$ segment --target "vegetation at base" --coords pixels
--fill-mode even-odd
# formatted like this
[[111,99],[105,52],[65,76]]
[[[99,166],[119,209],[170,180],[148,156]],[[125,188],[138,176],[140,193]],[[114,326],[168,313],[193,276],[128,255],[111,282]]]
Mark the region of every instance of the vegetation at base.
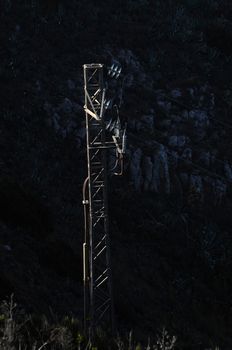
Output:
[[71,317],[65,317],[61,320],[56,319],[54,315],[52,320],[48,320],[47,316],[36,316],[28,315],[18,307],[12,294],[8,300],[4,300],[0,306],[0,350],[40,350],[44,349],[55,350],[78,350],[82,349],[89,350],[106,350],[110,349],[115,350],[171,350],[175,348],[176,340],[176,336],[170,336],[165,328],[160,331],[155,338],[153,346],[149,338],[147,345],[142,345],[141,343],[134,340],[132,330],[127,337],[121,337],[118,335],[113,338],[99,328],[93,342],[92,342],[84,336],[79,321]]

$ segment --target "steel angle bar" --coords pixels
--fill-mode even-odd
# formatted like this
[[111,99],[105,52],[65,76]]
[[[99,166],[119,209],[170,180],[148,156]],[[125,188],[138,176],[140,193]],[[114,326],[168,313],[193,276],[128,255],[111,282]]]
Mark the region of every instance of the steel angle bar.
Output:
[[102,165],[100,164],[92,164],[92,167],[94,174],[98,171],[100,171],[101,168],[102,170]]
[[[95,217],[100,215],[102,215],[100,214],[105,215],[104,212],[104,205],[100,204],[94,203],[93,214]],[[99,206],[100,205],[102,206]]]
[[109,298],[97,308],[96,311],[100,311],[101,307],[102,308],[110,302],[112,300]]
[[104,145],[108,145],[112,146],[115,145],[114,141],[107,141],[109,142],[104,142],[104,144],[101,142],[95,142],[95,145],[97,146],[100,145],[98,146]]
[[102,213],[104,214],[104,203],[93,203],[93,208],[94,206],[93,210],[93,214],[96,215]]
[[100,276],[99,276],[95,279],[95,283],[99,281],[98,280],[102,278],[105,274],[106,273],[109,271],[109,268],[106,268]]
[[93,161],[96,156],[97,156],[100,151],[100,149],[97,149],[95,153],[91,156],[91,161]]
[[[93,104],[95,110],[99,111],[99,108],[101,103],[96,99],[94,103]],[[100,116],[99,118],[101,119]]]
[[96,115],[99,121],[99,119],[100,119],[98,115],[96,110],[95,109],[94,104],[93,106],[93,101],[91,99],[91,97],[90,97],[88,92],[86,88],[86,90],[85,93],[88,100],[91,106],[93,111]]
[[100,302],[102,303],[109,299],[111,299],[109,293],[106,293],[106,288],[98,288],[94,290],[96,297],[99,301],[100,304]]
[[[101,249],[102,244],[106,245],[107,243],[105,239],[104,240],[100,240],[102,241],[97,245],[99,247],[95,247],[93,250],[94,253],[97,249],[98,251],[100,247],[101,248],[99,252],[97,254],[100,252],[101,252],[102,247]],[[108,267],[107,266],[106,271],[108,271]]]
[[98,138],[102,135],[102,129],[100,129],[100,130],[91,142],[90,144],[93,145],[94,145],[94,144]]
[[93,199],[96,198],[97,195],[100,195],[100,193],[104,187],[100,186],[99,186],[93,194]]
[[[97,231],[100,226],[101,222],[99,225],[100,220],[104,218],[105,217],[104,210],[102,210],[102,208],[98,210],[95,209],[92,214],[93,216],[93,228]],[[95,235],[99,235],[99,233],[98,232],[95,232]]]
[[107,246],[106,245],[100,250],[101,251],[97,253],[99,254],[96,254],[93,258],[94,261],[106,250]]
[[96,226],[100,219],[104,217],[105,219],[105,216],[104,207],[99,208],[101,209],[96,210],[96,208],[93,212],[93,214],[96,218],[97,216],[97,219],[95,223],[94,222],[94,227]]
[[101,314],[98,319],[97,318],[96,324],[100,324],[99,323],[107,311],[109,310],[110,306],[109,304],[106,308]]
[[[99,204],[99,205],[98,204],[95,204],[94,202],[93,215],[95,216],[100,215],[102,215],[100,214],[105,215],[104,212],[104,205],[102,205],[100,203]],[[98,206],[100,205],[101,207]]]
[[98,148],[100,150],[115,149],[115,146],[111,145],[113,146],[109,145],[109,147],[107,144],[106,146],[102,146],[90,147],[90,149],[94,149]]
[[97,88],[97,91],[91,96],[91,100],[94,102],[97,96],[101,91],[100,87],[98,90]]
[[101,191],[97,193],[95,198],[93,198],[93,205],[95,209],[99,209],[101,208],[99,207],[104,208],[104,204],[105,204],[101,197],[102,197],[101,194],[102,191]]
[[101,187],[103,189],[105,186],[103,182],[102,184],[98,185],[94,185],[93,188],[97,188]]
[[88,79],[88,82],[89,84],[92,79],[96,74],[97,71],[98,73],[98,68],[96,68],[92,74]]
[[[101,123],[95,123],[91,122],[90,124],[92,128],[93,127],[94,128],[101,127]],[[91,119],[89,120],[91,121]]]
[[100,288],[96,290],[96,297],[100,299],[101,297],[102,299],[105,298],[104,300],[105,300],[110,297],[109,292],[102,288],[100,290]]
[[96,120],[98,121],[102,121],[101,120],[98,116],[98,115],[89,110],[85,105],[84,108],[85,112],[91,116]]
[[103,214],[102,215],[98,217],[96,221],[93,225],[93,227],[96,227],[100,220],[106,216]]
[[104,205],[104,201],[101,197],[101,199],[95,199],[94,198],[93,203],[97,205],[102,204],[103,207]]
[[89,102],[91,109],[92,107],[92,111],[96,114],[97,114],[93,104],[93,102],[91,98],[87,89],[86,88],[85,92],[87,99],[88,104]]
[[106,282],[107,282],[107,281],[109,278],[109,276],[106,276],[103,280],[98,283],[99,284],[94,285],[94,289],[98,289],[100,287]]
[[102,187],[106,186],[104,185],[104,181],[101,180],[97,181],[96,181],[95,185],[94,183],[92,187],[95,188]]
[[102,168],[95,178],[92,180],[93,184],[96,183],[96,182],[103,173],[104,171],[104,169]]
[[[103,241],[104,240],[106,239],[106,233],[102,238],[100,242],[93,248],[93,250],[97,249],[101,244]],[[108,269],[109,268],[105,269],[108,270]]]
[[[100,299],[98,300],[98,304],[96,306],[96,314],[99,315],[103,312],[104,312],[104,310],[108,305],[109,307],[111,303],[111,299],[109,295],[108,295],[104,298],[106,299]],[[97,291],[99,290],[95,289],[95,293],[99,292]]]
[[[94,283],[97,283],[101,277],[102,276],[103,278],[102,270],[103,270],[102,266],[98,266],[100,267],[98,269],[97,268],[95,269],[95,273],[97,273],[97,270],[100,271],[98,272],[102,274],[100,276],[98,273],[98,278],[94,280]],[[100,292],[98,296],[99,298],[103,298],[104,297],[105,299],[105,295],[101,295]],[[108,275],[109,269],[107,269],[105,273],[106,274]],[[97,267],[97,263],[94,265]],[[109,295],[109,293],[106,294]]]

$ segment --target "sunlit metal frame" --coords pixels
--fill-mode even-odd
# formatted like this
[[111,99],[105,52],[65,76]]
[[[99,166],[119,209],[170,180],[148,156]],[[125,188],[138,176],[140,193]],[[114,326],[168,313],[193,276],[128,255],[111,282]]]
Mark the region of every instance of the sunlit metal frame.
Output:
[[[87,150],[88,176],[84,183],[83,190],[83,200],[85,216],[85,237],[83,247],[83,268],[84,290],[84,327],[86,332],[92,337],[98,326],[110,326],[112,331],[114,330],[114,321],[113,300],[111,270],[108,210],[107,181],[108,174],[107,163],[107,149],[114,148],[119,156],[120,171],[114,173],[121,176],[123,168],[123,156],[125,145],[125,136],[122,141],[121,138],[108,134],[104,120],[104,116],[106,109],[105,102],[105,95],[104,76],[103,72],[104,68],[102,64],[84,64],[84,81],[86,124]],[[120,73],[114,66],[114,74],[118,76]]]

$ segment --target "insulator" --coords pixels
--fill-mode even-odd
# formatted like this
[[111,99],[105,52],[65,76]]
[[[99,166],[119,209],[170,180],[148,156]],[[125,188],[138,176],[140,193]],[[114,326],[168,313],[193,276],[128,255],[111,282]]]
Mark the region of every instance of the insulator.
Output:
[[108,129],[112,132],[115,128],[116,124],[116,122],[112,120],[111,122],[110,129]]
[[121,73],[122,69],[121,67],[120,67],[115,77],[117,79],[118,79]]
[[113,63],[109,69],[108,70],[108,74],[111,78],[115,78],[117,79],[120,75],[122,70],[121,66]]
[[105,121],[106,123],[106,130],[110,131],[111,133],[116,127],[117,121],[112,119],[112,118],[110,119]]
[[109,127],[109,131],[111,132],[115,129],[116,123],[115,121],[111,120],[110,123]]
[[115,137],[120,137],[121,129],[121,123],[119,117],[118,118],[116,122],[115,121],[114,133]]
[[108,71],[108,75],[111,76],[112,76],[112,75],[114,72],[115,68],[115,64],[112,64]]
[[111,98],[110,100],[105,101],[104,106],[105,109],[109,109],[111,106],[112,102]]
[[111,120],[106,121],[106,130],[110,130],[111,125],[112,121],[112,119],[109,119]]
[[120,130],[118,128],[114,128],[114,136],[117,138],[121,137],[120,136]]

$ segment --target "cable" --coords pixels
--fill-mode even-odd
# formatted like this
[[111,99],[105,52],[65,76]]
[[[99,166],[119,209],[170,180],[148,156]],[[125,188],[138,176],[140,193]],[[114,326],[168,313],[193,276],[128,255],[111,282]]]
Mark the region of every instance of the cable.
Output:
[[87,257],[88,246],[87,239],[88,241],[89,226],[87,210],[87,205],[89,205],[89,200],[86,199],[86,188],[89,181],[89,177],[87,177],[84,182],[83,185],[83,202],[82,202],[84,206],[84,224],[85,234],[83,248],[83,280],[84,284],[83,284],[84,304],[84,327],[85,333],[87,330],[87,320],[88,300],[88,287],[89,289],[88,282],[89,273],[88,264],[88,255]]
[[88,183],[89,179],[89,177],[87,177],[84,182],[83,185],[83,202],[82,202],[84,206],[84,217],[85,233],[85,244],[87,241],[88,226],[87,211],[87,206],[89,203],[89,202],[86,198],[86,187]]

